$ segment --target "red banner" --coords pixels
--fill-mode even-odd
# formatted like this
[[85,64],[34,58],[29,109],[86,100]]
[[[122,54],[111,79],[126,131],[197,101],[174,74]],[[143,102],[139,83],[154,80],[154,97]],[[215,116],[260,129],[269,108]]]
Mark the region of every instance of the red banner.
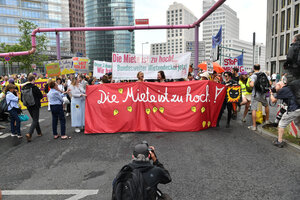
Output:
[[87,86],[87,93],[85,119],[85,133],[103,133],[132,132],[144,131],[151,132],[186,132],[197,131],[216,126],[217,119],[226,94],[226,90],[225,86],[211,81],[189,81],[184,82],[154,83],[141,82],[106,84]]

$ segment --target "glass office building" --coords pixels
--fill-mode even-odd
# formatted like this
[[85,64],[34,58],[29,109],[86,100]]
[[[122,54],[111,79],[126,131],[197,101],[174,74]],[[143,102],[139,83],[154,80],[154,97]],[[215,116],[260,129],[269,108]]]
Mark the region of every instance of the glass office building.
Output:
[[[14,44],[18,43],[18,39],[20,35],[18,28],[18,21],[21,19],[27,20],[32,22],[41,28],[52,28],[69,27],[69,0],[0,0],[0,42],[3,42],[7,44]],[[60,34],[61,44],[61,49],[62,53],[66,52],[70,52],[70,32],[65,32]],[[56,38],[55,33],[46,33],[49,40],[48,49],[47,53],[50,55],[56,54]]]
[[[134,26],[134,0],[85,0],[85,25],[88,27],[117,26]],[[112,52],[125,53],[134,53],[134,32],[130,32],[126,30],[124,31],[90,31],[86,33],[86,45],[87,55],[91,60],[91,61],[95,60],[106,61],[111,62]]]

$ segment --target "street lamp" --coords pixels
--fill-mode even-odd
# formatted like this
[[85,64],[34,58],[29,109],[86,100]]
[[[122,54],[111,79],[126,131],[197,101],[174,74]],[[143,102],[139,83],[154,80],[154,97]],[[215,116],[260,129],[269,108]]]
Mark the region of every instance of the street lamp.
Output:
[[144,42],[146,43],[142,43],[142,64],[143,62],[143,45],[145,44],[149,44],[149,42]]

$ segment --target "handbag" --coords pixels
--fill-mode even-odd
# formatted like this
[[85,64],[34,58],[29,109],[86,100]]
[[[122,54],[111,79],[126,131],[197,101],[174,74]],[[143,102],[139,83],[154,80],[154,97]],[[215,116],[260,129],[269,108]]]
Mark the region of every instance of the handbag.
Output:
[[29,119],[29,117],[25,114],[22,113],[18,115],[18,116],[21,122],[22,121],[28,121]]

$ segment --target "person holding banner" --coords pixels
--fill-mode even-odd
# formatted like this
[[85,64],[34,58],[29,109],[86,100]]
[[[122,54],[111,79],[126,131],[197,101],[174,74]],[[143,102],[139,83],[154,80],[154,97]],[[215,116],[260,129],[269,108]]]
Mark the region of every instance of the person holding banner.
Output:
[[144,73],[141,71],[140,70],[137,74],[137,78],[138,78],[137,82],[145,82],[144,77]]
[[85,98],[86,96],[85,91],[82,85],[79,81],[81,81],[77,78],[72,79],[72,83],[68,90],[71,94],[72,98],[71,99],[71,126],[74,127],[75,127],[75,132],[78,133],[80,132],[80,128],[85,126]]
[[157,75],[158,82],[166,82],[165,79],[166,79],[164,71],[159,71]]

